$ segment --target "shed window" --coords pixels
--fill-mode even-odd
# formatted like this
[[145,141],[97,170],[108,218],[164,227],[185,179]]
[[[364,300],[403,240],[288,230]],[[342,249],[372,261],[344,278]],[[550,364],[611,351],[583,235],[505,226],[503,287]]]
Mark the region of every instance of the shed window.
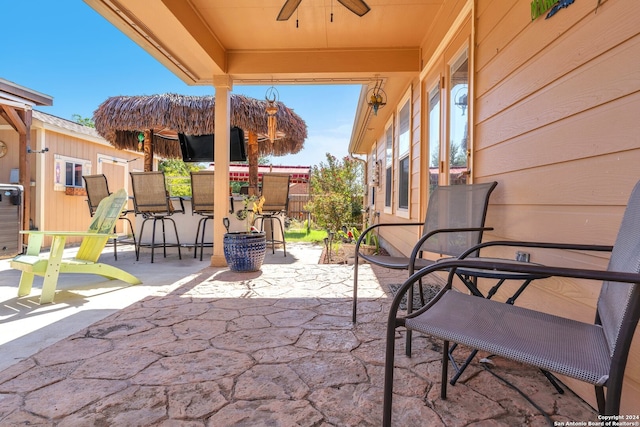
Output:
[[83,166],[81,163],[69,162],[65,162],[65,185],[73,187],[83,187],[82,180],[82,170]]

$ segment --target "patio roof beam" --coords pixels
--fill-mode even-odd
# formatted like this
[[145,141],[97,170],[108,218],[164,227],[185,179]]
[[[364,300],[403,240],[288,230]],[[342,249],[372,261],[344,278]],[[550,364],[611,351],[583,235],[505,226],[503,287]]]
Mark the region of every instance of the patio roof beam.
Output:
[[226,50],[208,27],[194,10],[190,2],[182,0],[161,0],[164,4],[185,29],[210,57],[223,73],[227,73],[227,63]]
[[415,73],[420,71],[420,48],[399,48],[395,49],[355,49],[333,50],[257,51],[228,51],[228,71],[230,75],[273,74],[281,74],[290,75],[294,74],[333,73],[364,73],[368,74],[391,73]]
[[16,109],[7,105],[2,104],[1,107],[4,113],[3,115],[8,121],[11,126],[21,135],[27,134],[27,126],[16,110]]

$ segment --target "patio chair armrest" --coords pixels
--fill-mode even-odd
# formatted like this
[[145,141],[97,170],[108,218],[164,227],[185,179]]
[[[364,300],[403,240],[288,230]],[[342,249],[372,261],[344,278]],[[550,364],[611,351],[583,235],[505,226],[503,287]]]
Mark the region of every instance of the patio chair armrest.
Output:
[[417,242],[414,246],[412,252],[410,256],[410,274],[413,273],[413,266],[418,255],[421,251],[422,246],[427,240],[435,235],[442,233],[457,233],[486,231],[490,231],[494,229],[493,227],[466,227],[462,228],[451,228],[437,229],[423,235]]
[[398,290],[393,300],[389,314],[389,322],[394,322],[395,325],[402,325],[403,319],[396,324],[396,316],[403,295],[419,280],[425,276],[436,271],[446,271],[450,274],[447,283],[441,292],[431,301],[419,310],[411,313],[408,317],[416,316],[429,309],[446,290],[451,288],[452,278],[457,268],[498,271],[520,273],[543,278],[556,277],[561,277],[599,281],[631,283],[640,284],[640,273],[634,273],[604,270],[595,270],[548,266],[530,263],[514,263],[502,262],[496,259],[483,260],[482,258],[475,258],[471,260],[452,258],[435,263],[412,274]]
[[180,196],[172,196],[170,197],[169,198],[169,203],[173,203],[174,199],[178,201],[180,205],[180,209],[173,208],[173,212],[176,213],[185,213],[184,201],[184,197]]
[[611,252],[614,246],[606,245],[576,244],[572,243],[558,243],[548,242],[526,241],[490,241],[481,243],[470,248],[458,257],[463,259],[476,252],[478,257],[482,248],[502,246],[515,247],[522,247],[550,249],[571,250],[593,251],[600,252]]
[[356,246],[355,249],[356,253],[357,253],[361,244],[365,239],[367,234],[374,230],[378,228],[384,227],[405,226],[423,226],[425,223],[411,222],[407,223],[403,222],[401,223],[382,223],[374,224],[370,226],[363,230],[356,242]]

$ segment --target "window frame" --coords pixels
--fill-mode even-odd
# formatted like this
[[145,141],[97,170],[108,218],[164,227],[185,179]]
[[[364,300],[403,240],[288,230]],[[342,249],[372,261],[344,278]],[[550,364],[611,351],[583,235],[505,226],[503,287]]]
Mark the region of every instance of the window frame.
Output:
[[394,126],[394,116],[392,115],[385,126],[384,138],[385,156],[385,174],[384,178],[385,186],[384,209],[384,213],[393,213],[393,203],[394,199],[393,194],[394,187],[393,183],[394,177]]
[[[396,157],[394,161],[396,183],[395,190],[395,197],[396,215],[405,218],[410,218],[411,198],[411,163],[412,141],[412,107],[411,86],[401,99],[396,108],[396,128],[395,149]],[[401,134],[402,125],[401,121],[403,112],[406,108],[407,119],[406,130]],[[401,166],[406,162],[407,171],[406,182],[403,182],[402,176],[403,172]],[[406,206],[401,206],[401,194],[406,195]],[[403,135],[406,135],[406,147],[401,147]],[[400,188],[404,184],[407,188]],[[400,153],[401,148],[404,150]]]
[[[83,188],[84,184],[82,176],[91,174],[92,168],[92,163],[90,160],[60,155],[55,155],[53,166],[54,169],[53,176],[54,191],[64,191],[68,188]],[[72,171],[79,167],[80,169],[80,175],[76,177],[76,173],[72,173],[72,177],[76,180],[73,184],[67,184],[67,165],[72,164]]]

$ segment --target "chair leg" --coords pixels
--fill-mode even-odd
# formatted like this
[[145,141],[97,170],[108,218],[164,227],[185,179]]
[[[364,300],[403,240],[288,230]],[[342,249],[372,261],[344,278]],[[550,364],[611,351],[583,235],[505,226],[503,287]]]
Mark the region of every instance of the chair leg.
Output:
[[[383,403],[383,427],[391,427],[392,411],[393,381],[394,377],[395,338],[395,326],[390,319],[387,328],[387,336],[385,361]],[[354,312],[354,322],[355,320],[355,310]]]
[[133,225],[131,221],[128,217],[124,216],[125,217],[119,218],[126,221],[129,223],[129,228],[130,228],[134,246],[138,245],[137,244],[136,236],[135,233]]
[[203,259],[204,239],[205,237],[206,223],[209,218],[208,217],[204,217],[203,220],[204,220],[203,224],[201,237],[200,240],[200,261],[204,260]]
[[[179,259],[183,259],[181,257],[181,247],[178,234],[177,227],[175,221],[171,218],[165,218],[168,220],[173,224],[175,234],[177,245],[179,257]],[[165,245],[165,249],[166,251],[166,247]]]
[[358,272],[359,260],[358,253],[358,249],[356,246],[354,261],[354,273],[353,286],[352,319],[352,323],[356,324],[357,310],[357,294]]
[[154,254],[155,244],[156,224],[157,218],[153,218],[153,223],[151,245],[151,263],[154,263]]
[[[114,258],[117,262],[117,236],[113,239],[114,249]],[[115,235],[116,233],[116,228],[114,225],[114,229],[113,231]]]
[[444,401],[446,398],[447,383],[448,375],[449,341],[444,341],[443,344],[442,368],[441,379],[441,397]]
[[163,249],[163,256],[165,259],[167,255],[166,246],[166,237],[165,222],[165,218],[161,218],[160,220],[162,225],[162,229]]
[[200,233],[200,229],[203,218],[202,218],[198,221],[198,225],[197,227],[195,240],[194,245],[194,259],[197,258],[198,240],[199,235]]
[[275,250],[274,231],[274,227],[273,216],[269,216],[268,219],[270,223],[271,237],[272,254],[275,254]]
[[151,218],[147,218],[143,220],[141,227],[140,234],[138,238],[138,240],[136,244],[136,261],[139,261],[139,257],[140,251],[141,242],[143,235],[144,229],[146,222]]
[[[282,241],[283,245],[284,257],[286,257],[286,248],[285,235],[284,226],[281,219],[279,217],[275,217],[278,222],[279,223],[282,235]],[[273,233],[273,228],[272,231]]]

